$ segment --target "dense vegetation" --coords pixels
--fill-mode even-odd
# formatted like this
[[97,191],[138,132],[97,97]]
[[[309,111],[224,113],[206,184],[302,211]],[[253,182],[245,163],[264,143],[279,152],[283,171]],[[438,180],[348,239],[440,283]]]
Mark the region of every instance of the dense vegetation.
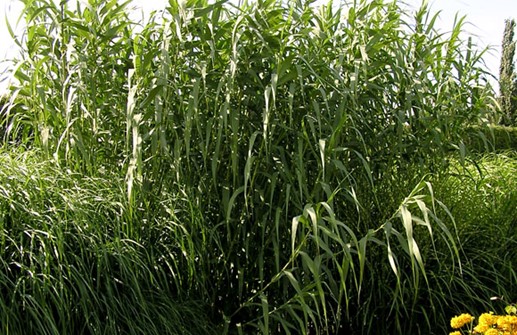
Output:
[[318,7],[302,1],[284,2],[273,0],[239,4],[198,0],[183,2],[172,1],[163,13],[154,13],[148,22],[131,22],[126,2],[91,0],[72,9],[66,1],[28,0],[23,15],[27,24],[22,55],[11,71],[16,79],[1,115],[3,146],[0,152],[0,326],[4,334],[256,334],[444,334],[452,314],[467,310],[500,308],[491,296],[515,297],[515,209],[517,177],[517,160],[513,151],[470,155],[468,138],[489,139],[486,125],[499,119],[498,108],[475,46],[461,38],[463,19],[457,21],[449,35],[434,30],[436,17],[425,4],[412,14],[396,2],[359,0],[349,4]]

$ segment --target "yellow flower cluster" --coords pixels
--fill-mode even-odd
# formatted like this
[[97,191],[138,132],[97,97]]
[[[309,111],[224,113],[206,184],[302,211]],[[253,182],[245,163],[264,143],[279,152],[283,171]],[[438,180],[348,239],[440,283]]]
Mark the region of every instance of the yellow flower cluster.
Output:
[[[472,329],[465,334],[488,335],[517,335],[517,315],[495,315],[492,313],[483,313],[478,319],[478,324]],[[471,324],[474,319],[471,315],[466,313],[453,317],[451,320],[451,328],[458,329],[468,324]],[[454,331],[448,335],[460,335],[463,333],[459,331]]]
[[471,323],[474,319],[474,317],[467,313],[465,313],[458,316],[453,317],[451,320],[451,327],[455,329],[457,329],[462,327],[467,324]]

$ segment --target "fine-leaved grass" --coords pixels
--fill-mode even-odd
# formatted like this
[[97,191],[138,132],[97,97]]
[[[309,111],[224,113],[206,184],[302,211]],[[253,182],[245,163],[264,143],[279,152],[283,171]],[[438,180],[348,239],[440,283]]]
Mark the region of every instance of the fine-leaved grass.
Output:
[[104,176],[84,177],[41,160],[41,155],[33,152],[1,151],[0,156],[0,292],[0,329],[3,334],[211,334],[204,302],[184,299],[182,292],[165,280],[160,266],[164,248],[176,246],[176,241],[162,242],[150,245],[128,231],[127,211],[123,189],[124,183],[119,174],[106,172]]

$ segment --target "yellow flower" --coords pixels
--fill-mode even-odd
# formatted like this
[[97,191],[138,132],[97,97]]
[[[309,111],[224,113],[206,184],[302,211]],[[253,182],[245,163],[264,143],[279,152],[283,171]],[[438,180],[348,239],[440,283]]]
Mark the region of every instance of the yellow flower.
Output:
[[517,316],[513,315],[509,315],[507,317],[506,315],[508,322],[512,325],[517,325]]
[[489,326],[485,324],[479,323],[475,328],[474,326],[474,331],[477,333],[483,334],[484,333],[488,330],[489,330]]
[[462,334],[458,331],[454,331],[454,332],[449,333],[449,335],[460,335]]
[[491,326],[497,323],[497,317],[492,314],[493,313],[483,313],[479,318],[479,325],[484,325]]
[[497,329],[491,328],[487,330],[484,333],[484,335],[499,335],[499,331]]
[[506,316],[502,316],[498,318],[497,323],[498,327],[506,331],[511,331],[515,329],[513,328],[517,328],[517,316],[507,315]]
[[474,317],[467,313],[465,313],[458,316],[452,318],[450,323],[452,328],[456,329],[460,328],[466,324],[470,323],[473,321]]

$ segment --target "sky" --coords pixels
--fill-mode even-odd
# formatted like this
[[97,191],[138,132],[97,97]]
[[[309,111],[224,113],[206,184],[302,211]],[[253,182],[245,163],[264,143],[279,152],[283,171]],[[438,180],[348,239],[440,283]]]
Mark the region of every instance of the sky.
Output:
[[[504,29],[504,20],[510,18],[517,18],[517,0],[429,0],[432,12],[441,11],[436,27],[443,32],[447,32],[451,30],[456,15],[465,16],[468,23],[465,27],[464,39],[471,36],[480,49],[487,47],[492,48],[483,59],[492,74],[497,75],[499,71],[500,47]],[[22,6],[20,0],[0,0],[0,60],[10,58],[17,52],[9,35],[5,20],[6,16],[11,23],[15,24]],[[133,4],[145,12],[164,8],[168,0],[133,0]],[[423,0],[403,0],[410,8],[417,9]],[[5,83],[0,83],[0,92],[5,91]],[[0,73],[5,68],[5,64],[0,62]],[[326,0],[318,0],[323,3]]]

